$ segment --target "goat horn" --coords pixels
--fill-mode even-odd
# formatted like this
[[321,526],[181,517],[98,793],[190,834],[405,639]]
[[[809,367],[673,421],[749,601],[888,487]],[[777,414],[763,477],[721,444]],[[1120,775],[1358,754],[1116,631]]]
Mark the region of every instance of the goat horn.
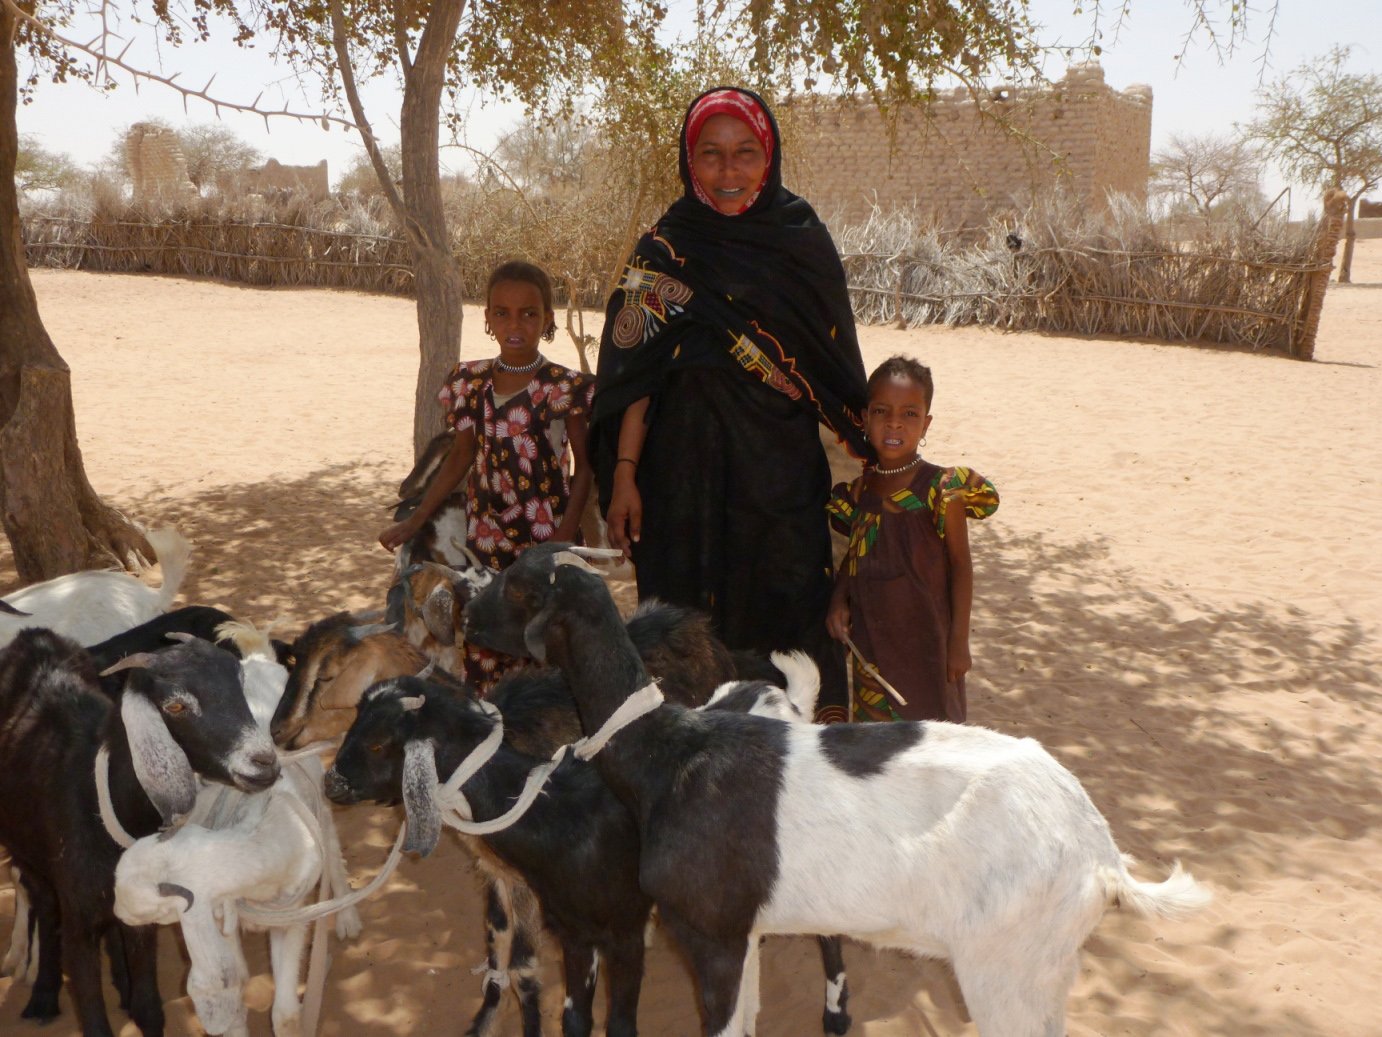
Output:
[[451,539],[452,546],[461,552],[473,567],[480,570],[485,570],[489,567],[485,565],[468,545],[453,536]]
[[165,897],[177,896],[183,898],[186,902],[184,913],[191,910],[195,901],[195,896],[189,889],[179,884],[168,882],[160,882],[157,886],[159,895]]
[[146,667],[153,661],[151,653],[136,653],[125,657],[100,672],[100,676],[104,677],[125,669]]
[[420,696],[403,697],[398,700],[401,707],[404,711],[415,711],[421,709],[426,700],[425,696],[419,695]]
[[[185,631],[169,631],[165,633],[166,639],[182,643],[188,643],[197,639],[195,635]],[[223,624],[223,626],[227,626],[231,624]]]
[[457,570],[439,562],[433,561],[426,561],[420,564],[424,569],[428,569],[443,576],[451,582],[455,582],[464,578],[463,574]]
[[370,624],[350,627],[348,632],[354,639],[359,640],[378,634],[396,630],[395,625],[388,623],[374,623]]
[[570,550],[564,550],[554,554],[554,566],[570,565],[589,573],[600,575],[600,571],[584,559]]
[[623,557],[623,550],[613,548],[603,548],[580,545],[572,545],[565,553],[571,553],[585,559],[615,559]]
[[425,679],[430,678],[436,668],[437,664],[435,659],[431,659],[415,676],[419,679]]
[[6,601],[0,598],[0,611],[14,616],[27,617],[32,614],[18,609]]

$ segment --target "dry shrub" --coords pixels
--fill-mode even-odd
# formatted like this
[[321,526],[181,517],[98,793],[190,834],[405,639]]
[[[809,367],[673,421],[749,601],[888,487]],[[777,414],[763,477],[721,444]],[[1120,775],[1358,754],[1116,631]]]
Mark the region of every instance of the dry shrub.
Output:
[[1201,340],[1263,348],[1294,349],[1301,329],[1311,275],[1320,268],[1310,257],[1316,228],[1244,217],[1205,225],[1194,239],[1173,239],[1147,217],[1140,203],[1114,196],[1104,211],[1094,211],[1071,196],[1057,193],[1036,200],[1023,212],[996,220],[974,241],[946,235],[908,211],[874,211],[866,222],[845,228],[836,235],[848,273],[856,317],[863,323],[985,324],[1010,329],[1144,337],[1172,341]]

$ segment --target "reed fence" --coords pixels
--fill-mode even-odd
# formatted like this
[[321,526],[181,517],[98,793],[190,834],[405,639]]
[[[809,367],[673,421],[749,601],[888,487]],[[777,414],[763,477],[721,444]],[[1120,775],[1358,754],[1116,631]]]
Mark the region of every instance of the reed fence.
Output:
[[1228,222],[1187,241],[1166,241],[1146,218],[1117,210],[1097,222],[1051,210],[1048,203],[991,227],[977,240],[966,241],[911,222],[904,213],[879,214],[864,224],[846,228],[839,235],[854,311],[860,323],[991,325],[999,328],[1224,343],[1256,349],[1279,349],[1306,359],[1312,356],[1317,317],[1339,231],[1335,218],[1306,228]]
[[208,217],[148,221],[92,219],[37,214],[26,217],[22,226],[29,265],[111,272],[143,272],[214,277],[248,284],[287,287],[319,286],[406,295],[413,291],[412,259],[406,242],[398,238],[268,222],[226,221]]
[[[921,223],[906,212],[881,213],[837,233],[856,317],[862,324],[984,324],[1006,329],[1141,337],[1166,341],[1205,341],[1312,356],[1314,335],[1340,226],[1331,209],[1319,227],[1224,223],[1191,240],[1170,240],[1135,207],[1116,203],[1096,219],[1064,200],[1053,197],[966,240]],[[79,269],[209,276],[256,285],[333,287],[398,294],[413,293],[410,250],[401,238],[334,228],[197,214],[180,218],[103,218],[31,213],[22,222],[29,265]],[[580,305],[599,305],[602,287],[591,255],[565,265],[548,242],[543,249],[526,249],[555,272],[560,303],[571,293]],[[490,263],[517,253],[513,243],[467,233],[465,220],[456,251],[467,258],[462,277],[467,298],[481,299]],[[566,252],[581,245],[573,231]],[[579,264],[583,276],[561,273]]]

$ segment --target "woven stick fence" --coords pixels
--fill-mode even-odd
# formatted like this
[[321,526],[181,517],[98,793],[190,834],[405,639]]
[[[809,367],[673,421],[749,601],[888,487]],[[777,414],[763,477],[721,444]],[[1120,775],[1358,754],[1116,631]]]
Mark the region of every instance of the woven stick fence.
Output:
[[26,254],[30,265],[112,272],[143,272],[214,277],[248,284],[287,287],[317,286],[405,294],[412,293],[412,258],[405,242],[397,238],[278,223],[226,221],[207,216],[149,221],[95,219],[34,215],[23,220]]
[[[837,234],[856,318],[862,323],[989,325],[1001,328],[1225,343],[1310,358],[1340,222],[1329,218],[1318,227],[1226,223],[1192,241],[1167,241],[1136,207],[1116,201],[1096,222],[1069,201],[1056,196],[968,241],[925,225],[906,212],[880,213]],[[22,221],[29,265],[94,270],[208,276],[257,285],[330,287],[411,295],[414,283],[408,246],[401,238],[300,224],[230,219],[207,213],[155,219],[62,216],[33,212]],[[581,305],[600,305],[601,259],[616,264],[611,241],[594,241],[569,219],[534,219],[526,231],[543,239],[534,245],[507,219],[494,221],[518,236],[516,241],[473,218],[459,222],[458,255],[464,256],[463,289],[467,298],[480,299],[492,264],[516,254],[529,254],[554,273],[559,304],[573,294]]]
[[905,213],[875,214],[867,223],[841,231],[840,240],[856,318],[862,323],[989,325],[1007,329],[1141,337],[1170,341],[1208,341],[1262,349],[1280,349],[1307,360],[1312,356],[1317,317],[1339,231],[1335,220],[1317,227],[1226,223],[1189,242],[1166,241],[1139,211],[1118,203],[1097,223],[1070,211],[1064,201],[1053,198],[967,244],[917,223]]

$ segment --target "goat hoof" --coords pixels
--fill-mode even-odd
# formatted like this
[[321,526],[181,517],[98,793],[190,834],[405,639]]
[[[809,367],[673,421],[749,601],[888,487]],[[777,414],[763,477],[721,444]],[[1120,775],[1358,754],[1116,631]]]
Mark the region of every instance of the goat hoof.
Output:
[[848,1033],[852,1024],[852,1017],[846,1012],[840,1011],[838,1012],[826,1012],[823,1016],[823,1029],[826,1034],[835,1035],[843,1035]]
[[58,997],[56,993],[39,992],[35,990],[21,1013],[21,1018],[47,1022],[57,1018],[59,1014]]

